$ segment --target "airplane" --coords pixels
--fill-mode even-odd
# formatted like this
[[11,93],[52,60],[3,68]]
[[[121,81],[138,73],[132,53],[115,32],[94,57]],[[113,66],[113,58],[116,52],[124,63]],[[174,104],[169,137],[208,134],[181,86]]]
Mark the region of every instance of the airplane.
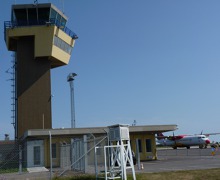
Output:
[[211,141],[210,141],[208,137],[209,135],[213,135],[220,134],[220,133],[214,133],[206,134],[202,134],[202,131],[201,134],[191,135],[180,135],[174,136],[174,133],[173,136],[165,136],[161,133],[158,133],[156,137],[157,139],[157,143],[163,146],[170,146],[174,149],[177,149],[177,147],[185,147],[188,149],[190,149],[190,146],[199,146],[200,149],[205,148],[207,148],[207,145],[209,145]]

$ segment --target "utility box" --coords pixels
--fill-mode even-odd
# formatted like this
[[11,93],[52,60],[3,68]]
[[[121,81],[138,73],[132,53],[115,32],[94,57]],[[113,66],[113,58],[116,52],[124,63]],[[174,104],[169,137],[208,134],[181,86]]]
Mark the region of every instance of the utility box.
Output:
[[117,141],[126,140],[130,140],[129,131],[129,127],[128,125],[124,125],[116,124],[118,125],[109,126],[109,141]]

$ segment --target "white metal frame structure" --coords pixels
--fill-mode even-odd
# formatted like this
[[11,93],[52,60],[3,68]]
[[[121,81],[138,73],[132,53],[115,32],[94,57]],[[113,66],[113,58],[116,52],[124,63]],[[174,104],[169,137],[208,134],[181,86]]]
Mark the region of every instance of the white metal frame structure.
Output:
[[109,139],[109,146],[104,146],[105,174],[105,179],[117,179],[121,178],[123,180],[127,180],[127,169],[132,169],[133,180],[136,180],[135,172],[134,167],[131,149],[128,125],[115,125],[109,127],[109,131],[108,135]]

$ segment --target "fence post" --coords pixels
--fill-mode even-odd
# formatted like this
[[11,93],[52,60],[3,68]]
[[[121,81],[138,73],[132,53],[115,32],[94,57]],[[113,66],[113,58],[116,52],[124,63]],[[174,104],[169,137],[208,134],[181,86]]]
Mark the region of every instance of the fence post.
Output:
[[83,140],[84,144],[83,142],[84,146],[84,152],[85,156],[84,159],[84,172],[87,173],[88,167],[88,160],[87,147],[87,143],[88,143],[87,139],[87,135],[83,135]]
[[22,172],[22,147],[23,146],[19,145],[19,174],[23,173]]
[[98,170],[97,165],[97,148],[99,148],[94,145],[94,149],[95,147],[94,151],[95,163],[95,168],[96,180],[98,179],[98,172],[97,168]]
[[137,159],[138,169],[139,171],[141,169],[140,160],[139,146],[139,143],[137,138],[136,140],[136,155]]
[[52,180],[52,148],[51,137],[51,133],[49,130],[49,137],[50,151],[50,179]]

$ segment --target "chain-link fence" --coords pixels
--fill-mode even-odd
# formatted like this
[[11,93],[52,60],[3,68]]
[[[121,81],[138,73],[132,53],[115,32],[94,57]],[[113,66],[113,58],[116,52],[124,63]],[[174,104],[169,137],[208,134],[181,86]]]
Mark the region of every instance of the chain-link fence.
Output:
[[219,147],[213,148],[206,148],[200,149],[197,147],[192,147],[189,149],[184,148],[172,149],[168,147],[169,148],[158,148],[157,151],[157,155],[159,158],[162,157],[170,157],[179,156],[177,157],[186,156],[209,156],[220,155],[220,151]]
[[[56,135],[47,136],[41,137],[23,140],[24,141],[0,141],[0,173],[13,172],[23,173],[30,172],[39,172],[39,175],[42,175],[42,172],[45,172],[47,177],[53,176],[72,175],[80,173],[86,173],[93,174],[103,172],[105,169],[105,164],[104,146],[108,146],[108,139],[106,135],[100,136],[89,134],[76,137],[77,136],[57,136]],[[188,149],[180,149],[174,150],[167,148],[162,148],[157,150],[158,157],[183,156],[209,156],[213,155],[211,148],[203,149],[194,148]],[[220,155],[220,150],[215,149],[215,155]],[[111,152],[107,152],[107,156]]]
[[[59,175],[62,175],[66,173],[69,173],[69,169],[70,170],[74,172],[80,172],[92,174],[95,174],[95,168],[96,170],[95,163],[96,165],[95,151],[95,147],[99,146],[100,147],[104,146],[108,144],[107,137],[105,136],[95,137],[94,135],[90,134],[88,135],[84,135],[83,138],[73,138],[71,139],[70,150],[70,162],[68,163],[60,169]],[[96,164],[101,167],[104,167],[104,152],[100,151],[98,153],[99,156],[98,161],[100,163]]]
[[10,169],[13,170],[18,170],[19,166],[19,142],[15,141],[1,141],[0,144],[0,171],[2,172],[6,172]]
[[[44,171],[48,173],[52,172],[52,176],[60,176],[65,174],[86,173],[90,173],[95,174],[95,147],[99,146],[100,147],[104,146],[108,144],[107,137],[103,136],[96,137],[92,134],[88,134],[80,137],[67,136],[63,137],[51,136],[39,138],[29,139],[22,141],[0,141],[0,173],[15,172],[24,173],[28,171],[31,172],[39,172],[39,174]],[[98,166],[104,167],[104,154],[101,150],[97,153],[99,157],[98,160]]]

